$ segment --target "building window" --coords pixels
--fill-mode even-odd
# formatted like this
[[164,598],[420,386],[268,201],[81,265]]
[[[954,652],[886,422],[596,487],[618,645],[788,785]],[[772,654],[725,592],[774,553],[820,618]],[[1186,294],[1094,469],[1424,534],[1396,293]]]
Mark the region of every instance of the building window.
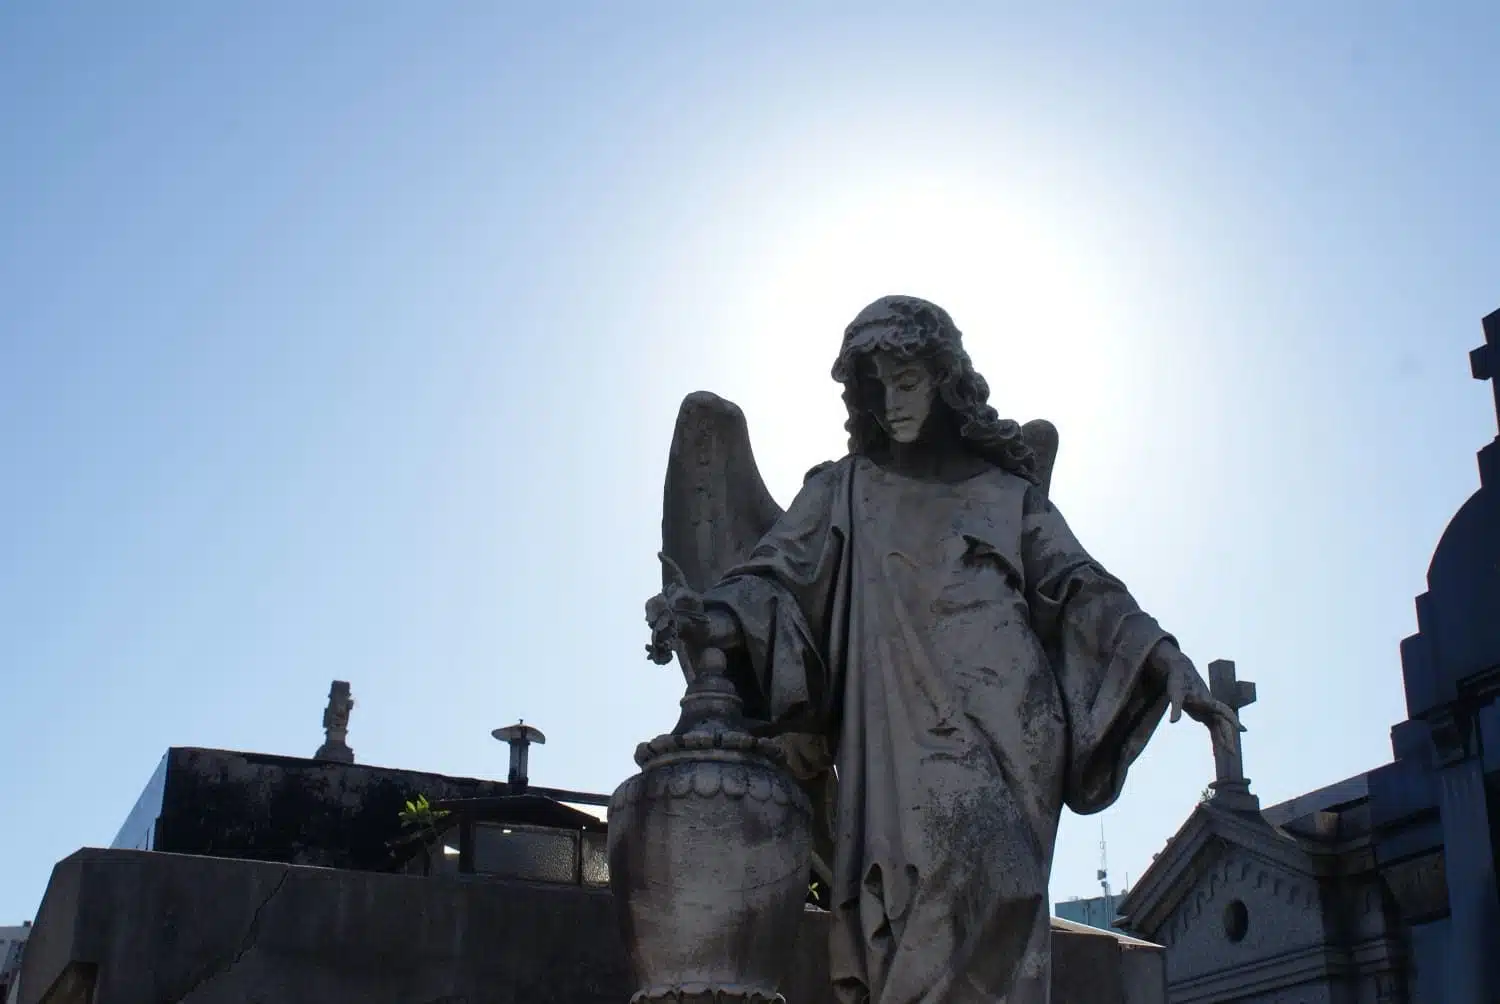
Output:
[[578,832],[535,827],[483,822],[476,822],[473,826],[473,872],[500,877],[559,883],[575,883],[579,881],[579,836]]
[[1223,922],[1225,935],[1230,942],[1237,943],[1243,940],[1248,932],[1249,920],[1248,910],[1243,901],[1237,899],[1228,904],[1224,911]]

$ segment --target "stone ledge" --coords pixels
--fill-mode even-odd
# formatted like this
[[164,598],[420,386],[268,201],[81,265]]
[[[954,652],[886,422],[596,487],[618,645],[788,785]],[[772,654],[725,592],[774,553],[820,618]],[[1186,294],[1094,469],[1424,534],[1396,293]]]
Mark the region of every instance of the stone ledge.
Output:
[[[625,1004],[634,989],[608,891],[480,878],[432,878],[156,852],[85,849],[55,866],[23,963],[20,1004],[328,1004]],[[1164,969],[1161,948],[1055,920],[1053,1004],[1161,1004],[1164,1000]],[[833,1004],[827,973],[828,914],[807,910],[785,993],[789,1004]]]

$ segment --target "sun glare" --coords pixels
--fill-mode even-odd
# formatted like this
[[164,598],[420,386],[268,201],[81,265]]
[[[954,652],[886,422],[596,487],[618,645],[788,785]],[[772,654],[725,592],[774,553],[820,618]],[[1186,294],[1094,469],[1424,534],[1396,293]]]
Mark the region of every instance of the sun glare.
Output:
[[828,375],[842,329],[862,306],[885,293],[906,293],[930,299],[948,310],[964,333],[968,350],[992,387],[992,400],[1002,415],[1022,420],[1044,416],[1063,429],[1069,453],[1076,459],[1086,452],[1087,430],[1097,428],[1113,408],[1128,408],[1130,352],[1109,336],[1113,299],[1108,271],[1089,260],[1086,246],[1050,223],[1044,210],[1004,202],[993,193],[936,179],[928,182],[870,186],[806,207],[757,246],[761,258],[740,271],[725,323],[736,335],[718,341],[751,422],[760,462],[774,493],[785,500],[810,462],[837,455],[842,446],[842,408]]

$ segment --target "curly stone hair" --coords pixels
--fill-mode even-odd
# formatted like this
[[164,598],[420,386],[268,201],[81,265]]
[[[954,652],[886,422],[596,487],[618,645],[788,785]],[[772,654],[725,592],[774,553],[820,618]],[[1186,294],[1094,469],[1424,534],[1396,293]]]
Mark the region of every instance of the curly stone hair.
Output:
[[939,399],[947,407],[966,446],[982,458],[1011,473],[1037,484],[1037,462],[1016,421],[1001,418],[988,403],[989,389],[962,346],[962,335],[948,314],[933,303],[911,296],[886,296],[866,307],[845,330],[842,347],[831,374],[843,387],[843,399],[848,412],[849,451],[854,454],[879,456],[888,449],[889,438],[875,416],[884,392],[873,372],[873,354],[884,351],[904,360],[921,359],[929,362],[938,385]]

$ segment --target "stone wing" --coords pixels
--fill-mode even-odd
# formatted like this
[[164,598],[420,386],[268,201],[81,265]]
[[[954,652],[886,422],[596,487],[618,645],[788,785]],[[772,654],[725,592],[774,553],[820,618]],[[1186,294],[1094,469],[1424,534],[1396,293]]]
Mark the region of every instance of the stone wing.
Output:
[[[767,490],[753,454],[745,418],[739,406],[707,391],[687,395],[680,408],[668,462],[663,501],[662,552],[680,567],[691,587],[701,592],[716,584],[727,570],[745,559],[784,512]],[[798,779],[815,805],[813,868],[826,887],[831,877],[836,776],[827,763],[808,763],[809,770]],[[793,760],[803,737],[785,736],[780,739]],[[671,576],[670,570],[663,567],[664,587]]]
[[[726,570],[744,560],[783,512],[766,488],[753,455],[746,421],[739,406],[712,393],[699,391],[685,397],[680,408],[669,455],[663,499],[662,552],[681,568],[691,588],[701,592],[716,584]],[[664,586],[670,577],[669,569],[663,568]]]
[[1022,425],[1022,438],[1035,456],[1037,464],[1038,483],[1043,493],[1047,495],[1050,491],[1050,484],[1059,444],[1058,431],[1052,423],[1043,419],[1035,419]]

